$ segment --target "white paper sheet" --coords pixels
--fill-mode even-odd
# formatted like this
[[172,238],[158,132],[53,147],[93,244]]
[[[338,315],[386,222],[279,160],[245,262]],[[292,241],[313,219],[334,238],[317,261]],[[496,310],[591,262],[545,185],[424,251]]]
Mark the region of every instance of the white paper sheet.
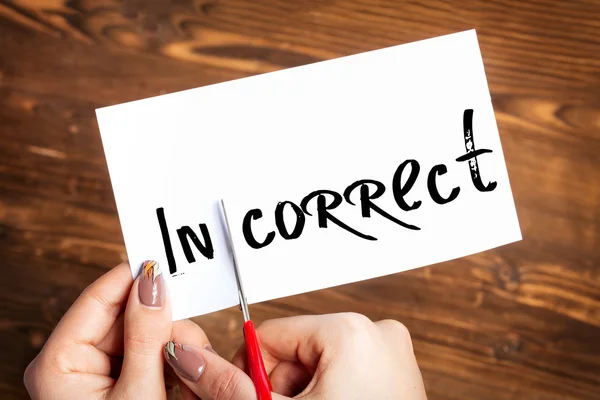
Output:
[[[156,259],[162,266],[172,300],[174,320],[216,311],[238,304],[234,273],[218,202],[224,197],[249,303],[253,303],[375,277],[469,255],[522,239],[475,31],[468,31],[427,40],[96,110],[126,245],[134,276],[145,259]],[[301,235],[285,241],[274,223],[277,203],[289,200],[299,207],[307,194],[324,189],[338,193],[342,201],[329,213],[354,230],[378,240],[363,239],[328,220],[326,228],[319,228],[316,196],[308,202]],[[369,219],[362,216],[359,185],[349,194],[352,205],[343,197],[347,186],[364,178],[380,182],[386,191],[372,203],[410,227],[402,226],[371,209]],[[176,230],[189,225],[203,246],[214,249],[211,260],[188,241],[196,262],[188,263]],[[272,230],[276,235],[271,243],[259,249],[252,248],[242,233],[242,222],[247,212],[259,208],[263,216],[249,223],[256,242],[262,242]],[[434,201],[427,184],[432,166],[444,164],[448,173],[435,175],[435,187],[442,198],[448,198],[453,188],[461,188],[455,199],[442,205]],[[171,275],[157,214],[159,207],[163,209],[177,268]],[[407,167],[395,182],[394,174],[405,160],[416,160],[421,168],[412,188],[402,195],[412,168]],[[288,203],[282,213],[289,234],[293,231],[297,217]],[[482,150],[472,173],[473,160],[455,161],[467,153],[467,145],[470,151]],[[208,246],[198,224],[205,224],[213,246]],[[404,211],[396,200],[409,206],[421,200],[418,209]],[[464,124],[465,110],[472,110],[472,128]],[[369,194],[374,194],[374,184],[369,185]],[[334,195],[323,198],[328,205]]]

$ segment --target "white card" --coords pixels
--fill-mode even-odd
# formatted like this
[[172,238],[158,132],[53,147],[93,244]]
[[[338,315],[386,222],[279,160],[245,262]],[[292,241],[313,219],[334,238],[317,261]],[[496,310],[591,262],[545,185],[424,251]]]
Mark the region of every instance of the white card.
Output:
[[468,31],[243,79],[99,109],[97,115],[128,255],[135,277],[144,259],[158,260],[168,284],[175,320],[216,311],[238,304],[233,266],[218,200],[224,198],[248,301],[253,303],[390,274],[469,255],[522,239],[475,31]]

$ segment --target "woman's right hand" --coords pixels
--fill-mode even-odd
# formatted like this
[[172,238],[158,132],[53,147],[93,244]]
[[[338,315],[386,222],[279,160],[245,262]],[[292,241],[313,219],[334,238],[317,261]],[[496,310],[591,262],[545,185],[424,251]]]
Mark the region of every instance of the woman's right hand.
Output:
[[[266,369],[273,387],[273,400],[280,400],[295,396],[305,399],[351,400],[379,399],[426,400],[426,395],[420,371],[417,364],[408,330],[399,322],[390,319],[373,323],[366,316],[350,313],[316,316],[300,316],[266,321],[257,330]],[[202,351],[205,365],[201,374],[190,379],[177,368],[173,368],[190,389],[204,400],[239,400],[256,399],[254,387],[248,375],[242,372],[245,368],[245,350],[242,345],[231,364],[213,353]],[[188,351],[194,350],[187,346]]]

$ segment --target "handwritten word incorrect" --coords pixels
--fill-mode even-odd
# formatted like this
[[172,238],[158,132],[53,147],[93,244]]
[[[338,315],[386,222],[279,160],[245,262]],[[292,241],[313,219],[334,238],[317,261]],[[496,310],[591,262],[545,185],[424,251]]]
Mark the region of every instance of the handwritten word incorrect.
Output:
[[[309,203],[316,202],[316,214],[319,228],[328,228],[329,222],[346,231],[363,239],[374,241],[378,238],[358,231],[336,217],[332,211],[341,205],[343,200],[352,205],[358,205],[351,201],[351,193],[359,191],[361,216],[369,219],[374,212],[408,230],[421,230],[418,226],[400,220],[378,206],[374,201],[382,196],[386,190],[385,184],[376,180],[362,179],[351,184],[341,193],[328,189],[317,190],[305,196],[298,205],[290,201],[279,202],[274,211],[276,230],[283,239],[292,240],[300,237],[306,224],[306,216],[312,216],[308,209]],[[493,191],[497,185],[496,181],[483,185],[477,157],[493,150],[475,148],[472,124],[474,110],[468,109],[463,112],[463,129],[466,153],[456,159],[456,163],[467,162],[472,182],[477,190],[481,192]],[[423,202],[418,200],[409,205],[404,198],[411,190],[419,175],[421,167],[417,160],[409,159],[401,163],[395,171],[391,184],[394,200],[400,209],[406,212],[418,209]],[[199,226],[202,239],[201,241],[191,227],[183,226],[176,231],[184,254],[189,264],[196,261],[190,242],[207,259],[214,259],[214,250],[208,226],[202,222]],[[252,209],[246,213],[242,223],[242,231],[246,242],[252,249],[261,249],[272,243],[276,235],[275,230],[271,231],[262,239],[254,237],[252,225],[264,216],[261,209]],[[427,176],[427,188],[432,201],[441,205],[454,201],[460,193],[460,187],[456,186],[446,196],[440,193],[437,186],[437,178],[449,172],[445,164],[437,164],[431,168]],[[176,272],[177,268],[165,214],[163,208],[157,208],[156,213],[171,274]],[[284,212],[288,206],[295,215],[295,222],[291,231],[284,221]],[[404,173],[409,173],[406,181],[402,184]]]

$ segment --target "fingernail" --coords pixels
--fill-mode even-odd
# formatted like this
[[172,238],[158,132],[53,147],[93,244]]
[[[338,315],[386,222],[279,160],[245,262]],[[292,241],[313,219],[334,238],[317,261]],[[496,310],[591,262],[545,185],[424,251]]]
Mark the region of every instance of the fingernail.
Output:
[[165,293],[165,284],[161,269],[159,265],[156,261],[145,261],[142,266],[142,275],[139,281],[139,295],[141,303],[150,307],[162,307],[164,303]]
[[205,350],[209,351],[215,354],[215,355],[219,355],[218,354],[209,344],[207,344],[204,346]]
[[197,381],[201,375],[205,368],[206,363],[203,357],[186,346],[170,341],[164,346],[164,354],[167,361],[173,368],[176,372],[185,378],[192,381]]

